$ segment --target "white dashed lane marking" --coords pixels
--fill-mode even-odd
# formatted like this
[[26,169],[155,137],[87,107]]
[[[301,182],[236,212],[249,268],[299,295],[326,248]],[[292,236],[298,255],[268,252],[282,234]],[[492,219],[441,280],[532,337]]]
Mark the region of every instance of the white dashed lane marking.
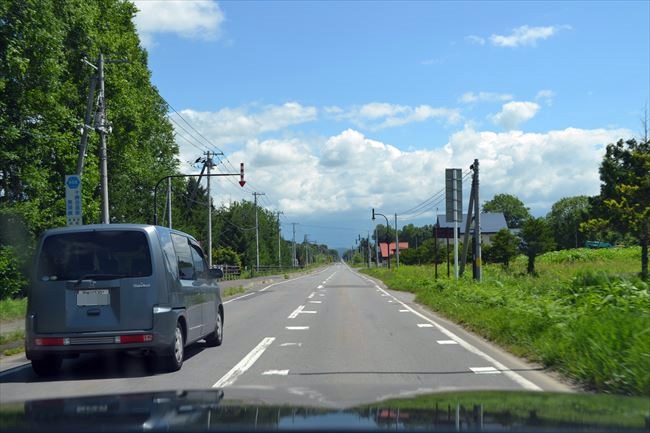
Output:
[[437,340],[437,343],[441,345],[457,345],[458,343],[456,341],[452,340]]
[[433,328],[433,325],[429,323],[422,323],[417,325],[420,328]]
[[286,326],[285,329],[290,330],[308,330],[309,328],[309,326]]
[[285,370],[268,370],[263,372],[262,375],[274,375],[287,376],[289,372],[289,370],[287,369]]
[[472,371],[476,374],[501,374],[501,372],[494,367],[470,367],[471,372]]

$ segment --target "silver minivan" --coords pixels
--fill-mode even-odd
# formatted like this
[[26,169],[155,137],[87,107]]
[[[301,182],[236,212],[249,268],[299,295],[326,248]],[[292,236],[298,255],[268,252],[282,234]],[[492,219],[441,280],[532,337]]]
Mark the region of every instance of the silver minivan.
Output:
[[223,276],[221,270],[208,268],[204,253],[196,240],[186,233],[158,226],[130,224],[76,226],[49,230],[42,235],[39,243],[29,287],[26,320],[25,350],[35,372],[40,375],[52,375],[59,371],[64,358],[91,352],[141,351],[167,371],[176,371],[182,367],[185,346],[202,339],[210,346],[219,346],[223,338],[224,311],[217,279]]

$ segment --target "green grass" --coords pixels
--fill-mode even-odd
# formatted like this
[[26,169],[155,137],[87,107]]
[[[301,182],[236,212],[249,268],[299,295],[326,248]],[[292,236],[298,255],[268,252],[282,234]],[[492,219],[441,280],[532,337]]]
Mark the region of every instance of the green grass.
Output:
[[0,322],[5,321],[11,321],[21,319],[25,317],[27,302],[26,298],[10,299],[6,299],[0,300]]
[[224,298],[230,297],[245,292],[245,288],[242,286],[235,286],[237,287],[233,287],[224,289],[222,294]]
[[537,258],[537,277],[525,276],[525,258],[518,258],[509,271],[497,266],[485,265],[482,284],[471,280],[471,272],[458,282],[444,278],[435,281],[433,267],[402,266],[398,269],[372,269],[366,272],[381,279],[392,289],[409,291],[416,294],[416,301],[424,304],[471,330],[506,347],[512,352],[557,369],[590,389],[606,392],[650,396],[650,292],[648,284],[635,277],[640,264],[640,248],[620,249],[603,250],[572,250],[550,253]]
[[16,341],[25,339],[24,338],[24,330],[20,329],[10,332],[11,333],[0,334],[0,345],[2,345],[10,343]]

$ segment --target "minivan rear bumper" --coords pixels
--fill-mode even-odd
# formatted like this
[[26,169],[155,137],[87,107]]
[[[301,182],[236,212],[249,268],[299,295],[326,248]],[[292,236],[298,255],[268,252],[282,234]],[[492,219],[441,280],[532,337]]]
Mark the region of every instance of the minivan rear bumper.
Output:
[[164,309],[153,314],[153,328],[122,331],[73,332],[56,334],[38,334],[34,332],[36,318],[32,313],[26,317],[26,328],[25,351],[27,359],[32,360],[54,355],[65,357],[72,357],[84,353],[102,353],[126,351],[149,351],[157,353],[165,353],[173,343],[174,330],[178,319],[179,312],[171,309]]

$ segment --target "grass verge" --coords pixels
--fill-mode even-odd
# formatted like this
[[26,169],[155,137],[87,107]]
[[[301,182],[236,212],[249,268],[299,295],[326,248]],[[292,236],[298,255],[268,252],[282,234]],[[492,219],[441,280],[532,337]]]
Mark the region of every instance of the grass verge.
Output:
[[21,319],[25,317],[27,302],[27,298],[20,298],[14,299],[11,298],[7,299],[0,300],[0,321],[11,321]]
[[245,288],[242,286],[235,286],[237,287],[226,288],[224,289],[222,294],[224,298],[227,298],[245,292]]
[[416,294],[416,300],[471,330],[507,348],[512,352],[557,369],[588,388],[603,392],[650,396],[650,292],[648,284],[638,279],[634,273],[640,263],[640,248],[603,250],[571,250],[551,253],[538,258],[538,276],[532,278],[522,273],[526,263],[519,259],[510,270],[488,265],[483,268],[483,282],[477,283],[466,276],[460,280],[434,279],[434,272],[431,266],[402,266],[398,269],[372,269],[365,272],[382,280],[391,289],[409,291]]

